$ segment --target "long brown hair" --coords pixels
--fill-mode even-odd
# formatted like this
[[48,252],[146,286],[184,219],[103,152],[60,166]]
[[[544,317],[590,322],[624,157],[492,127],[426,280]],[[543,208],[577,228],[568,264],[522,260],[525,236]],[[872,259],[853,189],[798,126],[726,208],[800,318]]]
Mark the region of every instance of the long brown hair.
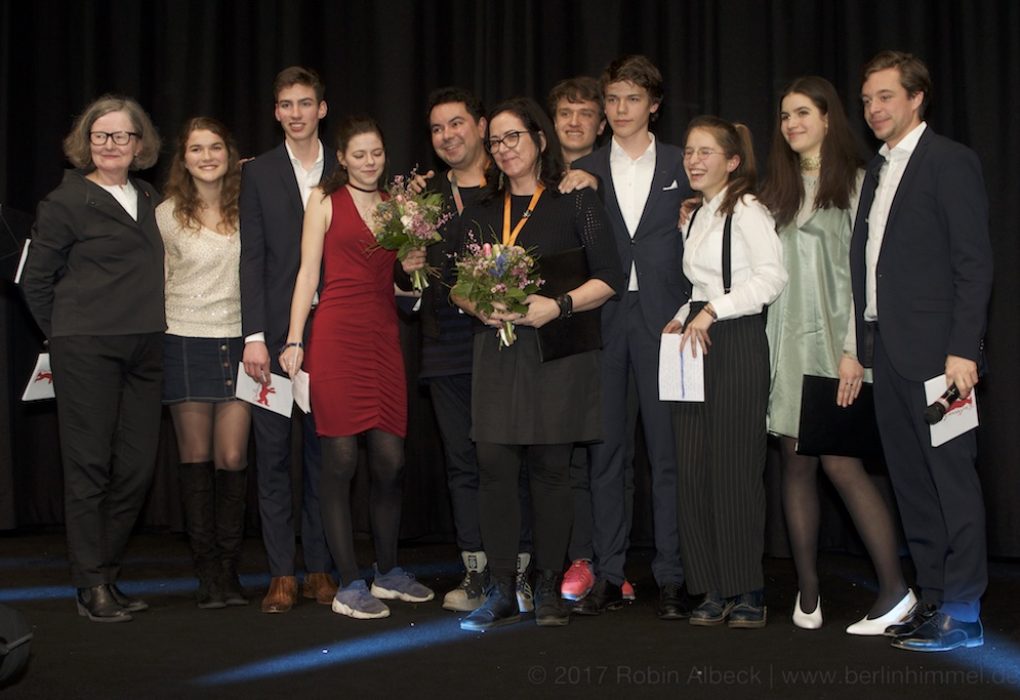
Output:
[[686,130],[683,141],[686,145],[689,134],[695,129],[703,129],[711,132],[727,159],[738,156],[740,161],[736,169],[730,173],[727,180],[725,196],[719,210],[722,215],[729,215],[733,213],[736,204],[744,195],[752,195],[756,194],[757,172],[750,130],[744,124],[732,123],[712,115],[702,115],[692,120]]
[[[848,209],[856,183],[858,169],[862,163],[859,146],[848,124],[842,104],[835,89],[828,80],[815,76],[807,76],[796,79],[784,91],[779,102],[792,94],[799,94],[808,98],[828,121],[828,127],[821,146],[821,163],[818,186],[814,204],[817,209],[829,208]],[[804,201],[805,193],[800,168],[799,155],[790,148],[783,135],[781,119],[777,118],[772,141],[772,148],[768,162],[767,179],[761,193],[761,201],[771,210],[779,229],[793,221]]]
[[223,140],[228,152],[227,172],[224,176],[220,197],[221,220],[219,224],[220,233],[229,233],[238,229],[240,180],[239,152],[227,127],[217,120],[209,117],[196,117],[185,122],[178,137],[164,190],[165,197],[174,199],[174,217],[185,228],[196,232],[202,227],[198,214],[202,205],[193,178],[186,168],[185,159],[188,140],[194,131],[205,130],[212,132]]

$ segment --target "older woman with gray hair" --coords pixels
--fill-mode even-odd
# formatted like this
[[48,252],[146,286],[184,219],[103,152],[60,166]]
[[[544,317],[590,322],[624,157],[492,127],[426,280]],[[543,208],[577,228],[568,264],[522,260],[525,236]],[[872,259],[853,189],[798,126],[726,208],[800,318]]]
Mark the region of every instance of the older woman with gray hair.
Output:
[[117,585],[123,552],[151,481],[160,423],[164,316],[164,250],[154,213],[160,197],[149,183],[129,177],[130,171],[152,167],[158,156],[161,141],[149,117],[133,98],[106,95],[88,105],[64,141],[64,152],[76,169],[67,171],[61,184],[40,203],[22,284],[30,310],[49,341],[57,407],[65,486],[65,516],[72,580],[77,589],[77,612],[95,622],[123,622],[148,607],[144,601],[127,596]]

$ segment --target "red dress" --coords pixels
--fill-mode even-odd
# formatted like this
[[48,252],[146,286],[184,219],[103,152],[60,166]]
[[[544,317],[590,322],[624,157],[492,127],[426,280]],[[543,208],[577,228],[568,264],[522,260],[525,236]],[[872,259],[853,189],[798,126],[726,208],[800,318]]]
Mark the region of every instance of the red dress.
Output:
[[326,437],[350,436],[375,428],[403,437],[407,434],[406,381],[398,331],[393,272],[396,253],[378,248],[371,232],[360,216],[347,187],[342,187],[331,195],[332,218],[323,243],[323,285],[319,304],[314,314],[305,367],[310,375],[310,397],[318,435]]

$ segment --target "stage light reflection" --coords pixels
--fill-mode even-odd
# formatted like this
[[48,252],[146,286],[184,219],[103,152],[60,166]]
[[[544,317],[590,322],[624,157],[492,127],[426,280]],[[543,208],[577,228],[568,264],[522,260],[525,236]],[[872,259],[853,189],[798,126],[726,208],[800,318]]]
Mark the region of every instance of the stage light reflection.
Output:
[[[414,624],[411,628],[405,627],[374,634],[358,639],[348,639],[325,646],[321,645],[247,664],[223,671],[198,677],[191,683],[202,686],[218,686],[249,682],[267,678],[311,671],[402,653],[411,653],[416,649],[454,641],[470,639],[471,635],[459,629],[459,619],[452,616],[444,619]],[[534,626],[527,623],[500,630],[496,634],[511,634]],[[352,624],[366,624],[361,621]]]

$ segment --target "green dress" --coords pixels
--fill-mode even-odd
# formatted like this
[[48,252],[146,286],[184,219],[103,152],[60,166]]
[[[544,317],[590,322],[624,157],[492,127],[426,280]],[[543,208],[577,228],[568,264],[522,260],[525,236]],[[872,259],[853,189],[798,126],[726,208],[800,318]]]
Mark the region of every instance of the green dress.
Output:
[[814,210],[799,226],[795,220],[779,230],[789,281],[781,296],[769,307],[766,328],[770,350],[771,378],[767,428],[771,433],[796,438],[799,430],[802,378],[806,374],[836,378],[849,321],[851,297],[849,250],[852,231],[850,211],[830,208]]

